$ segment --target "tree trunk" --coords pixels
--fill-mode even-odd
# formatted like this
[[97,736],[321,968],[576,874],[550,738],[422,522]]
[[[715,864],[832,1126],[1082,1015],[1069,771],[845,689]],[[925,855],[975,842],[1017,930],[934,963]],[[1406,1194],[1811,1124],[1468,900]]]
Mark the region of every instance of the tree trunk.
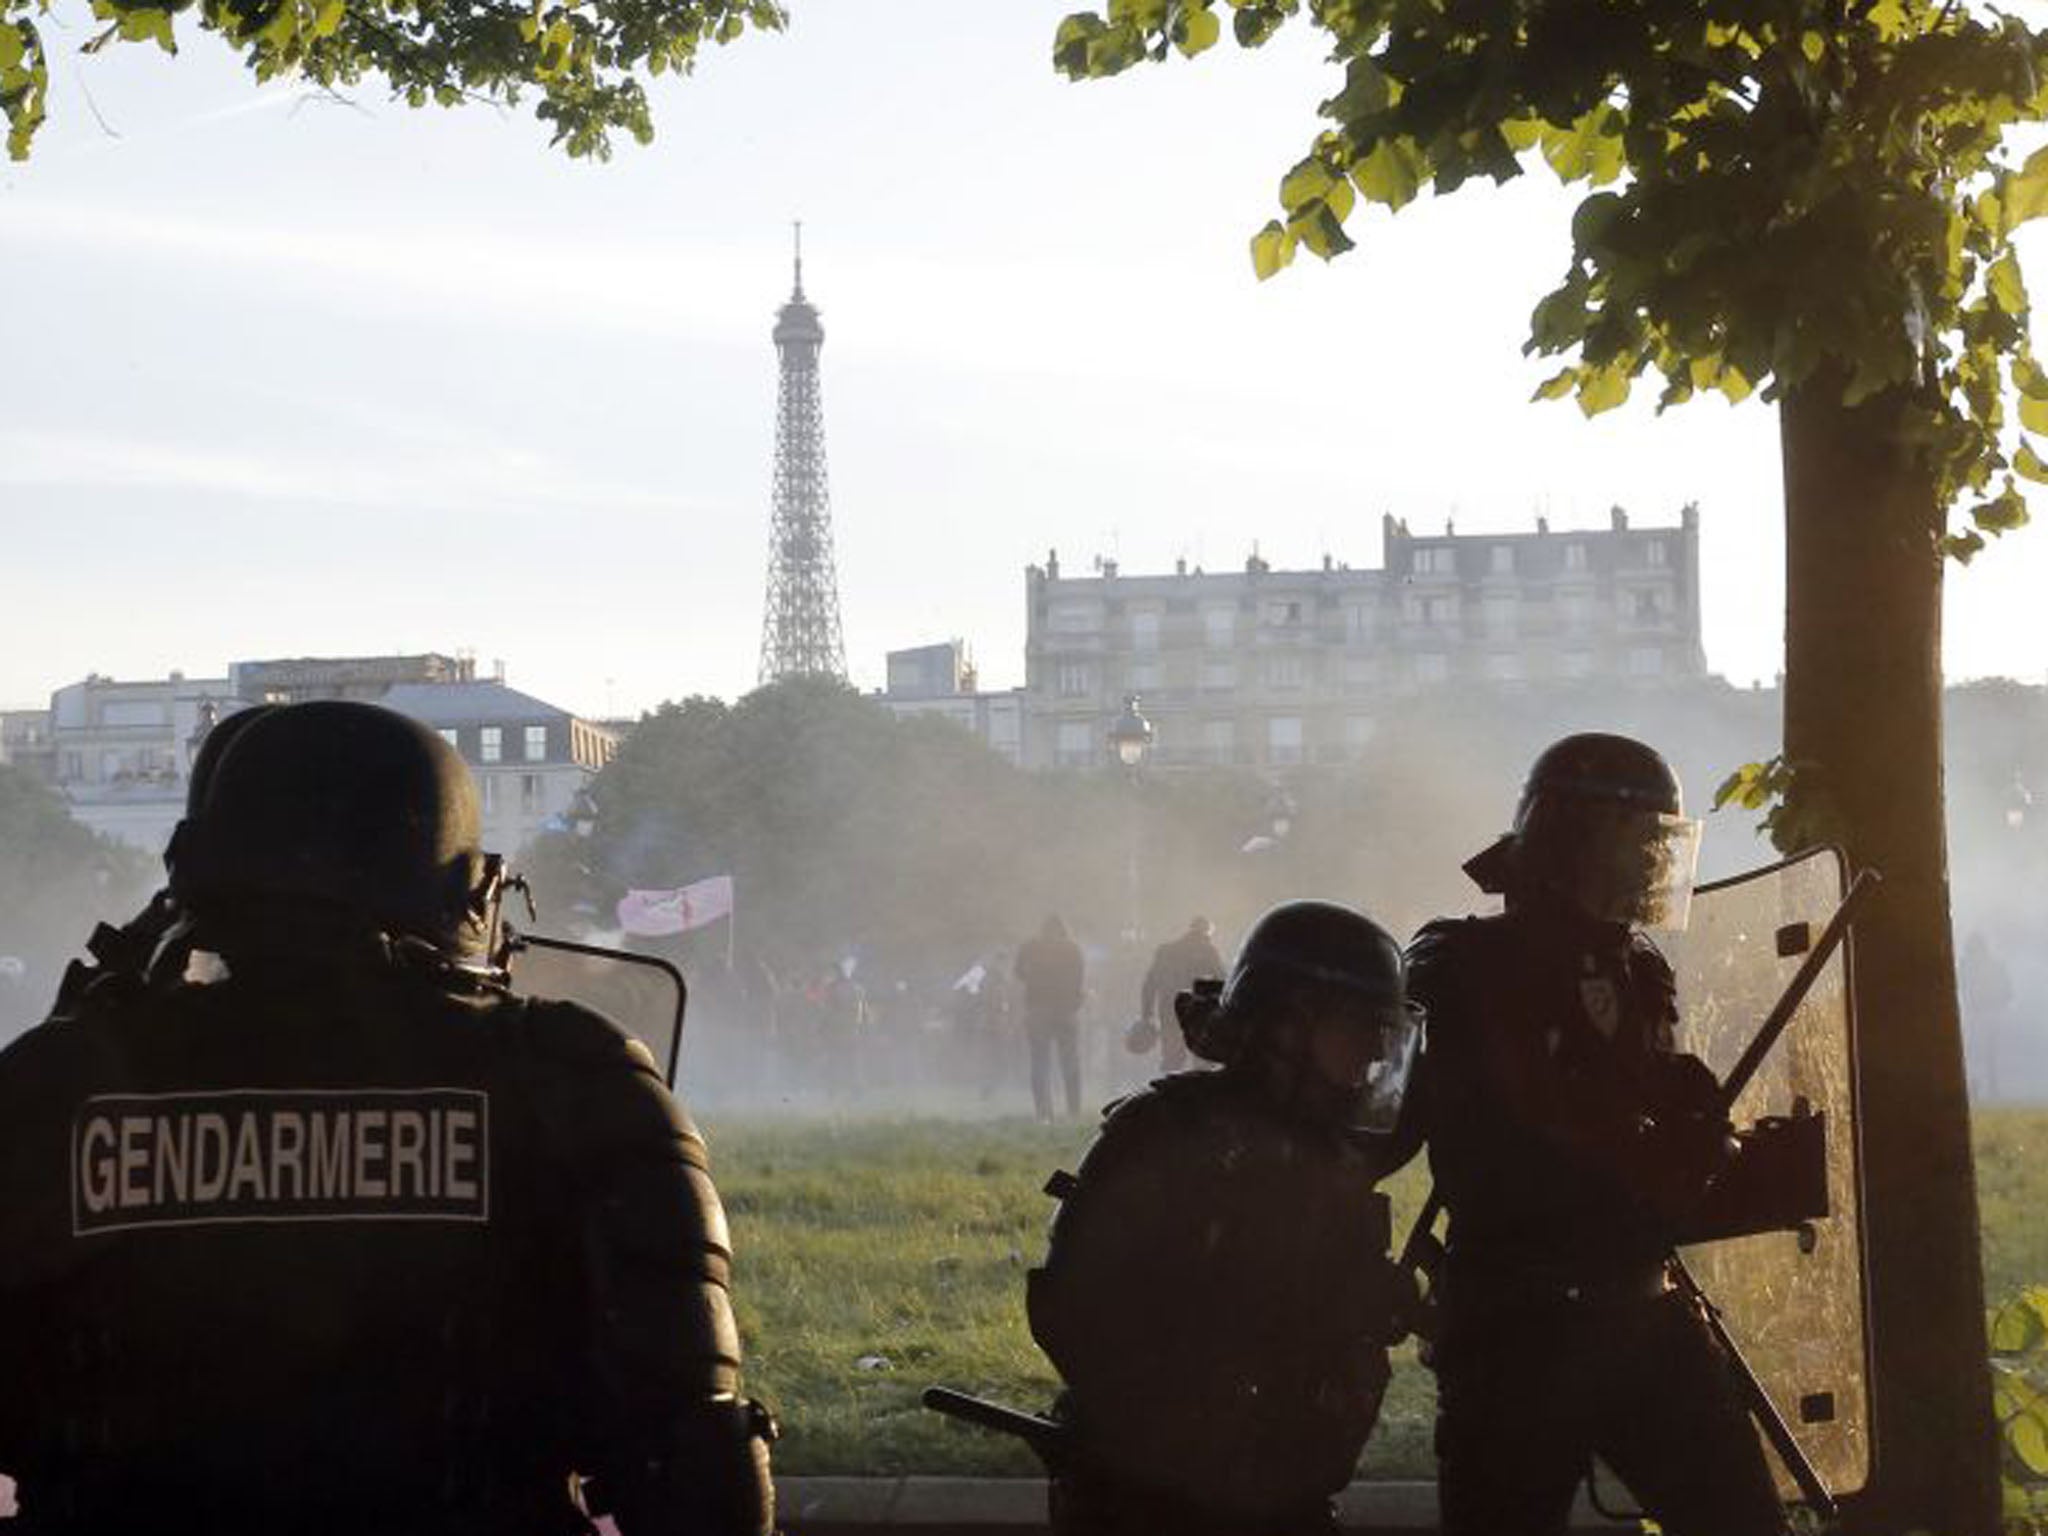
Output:
[[1786,397],[1780,423],[1786,490],[1787,606],[1784,745],[1795,775],[1792,813],[1843,842],[1854,868],[1875,868],[1885,878],[1853,937],[1872,1365],[1873,1465],[1868,1491],[1850,1503],[1847,1529],[1860,1533],[1990,1536],[1998,1527],[1998,1458],[1990,1395],[1974,1172],[1949,910],[1943,802],[1940,646],[1943,520],[1928,479],[1901,447],[1902,396],[1843,407],[1838,379],[1824,376]]

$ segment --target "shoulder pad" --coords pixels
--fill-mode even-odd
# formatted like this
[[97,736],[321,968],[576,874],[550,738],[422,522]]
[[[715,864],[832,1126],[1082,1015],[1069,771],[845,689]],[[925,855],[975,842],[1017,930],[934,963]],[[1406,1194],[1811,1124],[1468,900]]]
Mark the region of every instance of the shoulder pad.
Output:
[[1642,932],[1632,932],[1630,938],[1630,960],[1632,964],[1646,967],[1650,974],[1668,984],[1675,983],[1675,973],[1669,961],[1652,938]]
[[563,1062],[590,1066],[627,1065],[661,1075],[650,1050],[636,1037],[601,1014],[574,1002],[549,999],[524,1000],[523,1034],[534,1052]]
[[1461,917],[1434,919],[1418,931],[1405,952],[1405,961],[1411,972],[1417,968],[1464,958],[1477,946],[1495,941],[1505,931],[1505,914],[1487,916],[1469,915]]

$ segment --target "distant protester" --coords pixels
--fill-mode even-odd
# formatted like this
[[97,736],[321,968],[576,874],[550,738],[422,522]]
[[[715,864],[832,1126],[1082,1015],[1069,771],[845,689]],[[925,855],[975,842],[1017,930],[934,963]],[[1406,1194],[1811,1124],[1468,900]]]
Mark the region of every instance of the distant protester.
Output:
[[1081,1091],[1078,1031],[1078,1017],[1085,998],[1085,965],[1082,953],[1058,914],[1047,915],[1037,935],[1020,945],[1014,973],[1022,988],[1034,1111],[1040,1123],[1050,1122],[1055,1114],[1050,1070],[1055,1052],[1058,1057],[1067,1117],[1078,1117]]
[[1207,917],[1197,915],[1182,934],[1156,949],[1142,984],[1138,1018],[1125,1038],[1128,1045],[1138,1054],[1148,1053],[1156,1041],[1162,1073],[1181,1071],[1188,1062],[1187,1043],[1175,1013],[1175,998],[1203,978],[1222,978],[1225,966],[1214,944],[1214,926]]

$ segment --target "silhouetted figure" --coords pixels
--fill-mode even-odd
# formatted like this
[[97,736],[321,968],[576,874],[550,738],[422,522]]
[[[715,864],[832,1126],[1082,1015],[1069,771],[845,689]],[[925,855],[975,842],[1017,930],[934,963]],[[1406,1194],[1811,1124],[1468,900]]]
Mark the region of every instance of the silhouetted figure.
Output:
[[1221,1071],[1175,1074],[1112,1106],[1077,1175],[1057,1175],[1047,1187],[1061,1198],[1044,1267],[1030,1275],[1031,1330],[1068,1385],[1057,1408],[1073,1451],[1056,1465],[1050,1505],[1060,1536],[1302,1536],[1334,1530],[1330,1499],[1348,1482],[1376,1418],[1388,1376],[1386,1349],[1403,1333],[1405,1283],[1389,1260],[1389,1214],[1375,1183],[1413,1149],[1391,1136],[1420,1029],[1404,997],[1399,946],[1360,914],[1325,903],[1295,902],[1273,909],[1251,931],[1224,990],[1188,998],[1190,1045]]
[[1078,1016],[1085,997],[1085,970],[1082,952],[1057,914],[1047,916],[1038,934],[1020,945],[1014,970],[1023,991],[1023,1011],[1029,1050],[1031,1086],[1035,1113],[1041,1122],[1053,1119],[1054,1105],[1050,1079],[1052,1058],[1057,1052],[1068,1117],[1079,1115],[1080,1083]]
[[1156,949],[1142,984],[1139,1018],[1147,1033],[1156,1032],[1162,1073],[1181,1071],[1188,1061],[1187,1045],[1174,1011],[1175,998],[1202,978],[1221,978],[1224,966],[1214,943],[1214,925],[1204,916],[1195,916],[1181,935]]
[[1965,945],[1958,970],[1966,1038],[1974,1045],[1973,1090],[1978,1098],[1993,1102],[2002,1095],[2001,1052],[2014,993],[2009,970],[1981,932],[1972,932]]
[[1506,896],[1504,915],[1429,923],[1409,950],[1409,989],[1428,1011],[1428,1049],[1419,1090],[1438,1190],[1450,1215],[1437,1345],[1441,1527],[1448,1536],[1560,1536],[1577,1486],[1597,1454],[1671,1536],[1776,1536],[1785,1526],[1775,1487],[1723,1354],[1666,1274],[1673,1224],[1728,1156],[1728,1130],[1707,1068],[1676,1050],[1674,973],[1640,928],[1676,918],[1689,894],[1699,824],[1682,818],[1678,780],[1654,750],[1624,737],[1570,736],[1540,754],[1524,787],[1512,832],[1465,866],[1484,890]]
[[83,1536],[201,1531],[514,1533],[584,1529],[572,1492],[580,1474],[623,1533],[762,1533],[773,1525],[766,1414],[738,1395],[738,1337],[728,1296],[729,1243],[702,1142],[643,1046],[595,1012],[510,994],[490,954],[501,872],[479,849],[475,786],[455,751],[427,727],[371,704],[321,702],[276,708],[239,728],[172,841],[169,894],[178,920],[158,966],[109,968],[0,1058],[0,1371],[17,1388],[0,1400],[0,1466],[18,1479],[25,1525]]

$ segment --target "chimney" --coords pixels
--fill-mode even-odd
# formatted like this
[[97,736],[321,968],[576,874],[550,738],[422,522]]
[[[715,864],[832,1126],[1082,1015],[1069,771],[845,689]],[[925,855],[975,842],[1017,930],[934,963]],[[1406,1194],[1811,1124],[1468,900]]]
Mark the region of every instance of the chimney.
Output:
[[1617,532],[1622,532],[1627,530],[1629,526],[1628,514],[1622,506],[1616,504],[1611,507],[1610,512],[1612,531]]

